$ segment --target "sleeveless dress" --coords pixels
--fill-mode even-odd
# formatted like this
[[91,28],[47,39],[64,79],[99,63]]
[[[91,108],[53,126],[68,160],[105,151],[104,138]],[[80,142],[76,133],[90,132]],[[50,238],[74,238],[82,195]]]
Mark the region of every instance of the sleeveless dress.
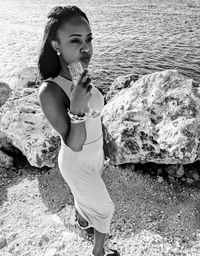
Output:
[[[103,139],[101,119],[101,115],[94,118],[87,118],[85,122],[86,132],[86,139],[82,151],[78,152],[71,151],[71,148],[66,145],[60,134],[61,142],[61,147],[58,156],[58,166],[61,173],[70,188],[74,198],[74,203],[77,210],[82,217],[93,227],[98,231],[102,233],[109,233],[110,225],[114,210],[114,205],[111,199],[101,176],[104,162]],[[104,98],[100,91],[95,86],[91,89],[92,95],[89,103],[92,108],[101,111],[104,105]],[[59,75],[52,79],[46,79],[53,81],[62,88],[69,98],[73,87],[72,81],[66,79]]]

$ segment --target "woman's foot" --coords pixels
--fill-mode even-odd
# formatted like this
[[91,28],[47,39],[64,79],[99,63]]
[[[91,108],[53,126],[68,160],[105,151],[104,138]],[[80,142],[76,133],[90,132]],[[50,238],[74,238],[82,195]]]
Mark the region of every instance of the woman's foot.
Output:
[[77,221],[78,221],[81,227],[87,227],[88,226],[88,222],[79,214],[77,210],[75,210],[76,220]]
[[76,224],[80,229],[84,230],[89,234],[93,234],[94,232],[94,231],[93,227],[89,225],[89,224],[77,211],[76,209]]
[[107,250],[105,250],[105,252],[104,256],[120,256],[119,252],[117,250],[109,249]]
[[[100,256],[120,256],[119,252],[117,250],[109,249],[105,249]],[[96,254],[92,253],[91,256],[96,256]]]

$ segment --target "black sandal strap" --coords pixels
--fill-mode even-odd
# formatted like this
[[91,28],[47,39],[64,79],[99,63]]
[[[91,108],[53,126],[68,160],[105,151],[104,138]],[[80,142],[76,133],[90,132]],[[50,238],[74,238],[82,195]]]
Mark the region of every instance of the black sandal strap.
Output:
[[109,249],[105,251],[105,255],[103,256],[120,256],[119,252],[117,250]]
[[[105,249],[105,253],[104,256],[120,256],[119,252],[118,252],[115,250],[111,249],[107,249],[106,251]],[[94,256],[93,252],[91,255],[92,256]]]

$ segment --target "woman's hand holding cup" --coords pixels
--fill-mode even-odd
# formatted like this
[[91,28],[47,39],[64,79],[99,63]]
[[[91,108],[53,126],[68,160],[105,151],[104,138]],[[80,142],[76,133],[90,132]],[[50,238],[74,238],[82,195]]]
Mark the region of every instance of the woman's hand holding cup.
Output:
[[80,78],[74,88],[70,96],[70,111],[74,114],[78,115],[82,115],[89,110],[88,104],[90,100],[92,95],[91,90],[92,89],[91,80],[90,78],[87,70],[85,70],[82,74]]

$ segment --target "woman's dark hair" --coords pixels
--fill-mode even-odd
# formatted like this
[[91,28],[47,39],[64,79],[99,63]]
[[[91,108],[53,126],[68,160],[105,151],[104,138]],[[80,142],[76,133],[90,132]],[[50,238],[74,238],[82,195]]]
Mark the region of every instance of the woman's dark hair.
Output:
[[56,40],[56,34],[59,27],[68,20],[72,17],[77,16],[81,16],[85,18],[88,22],[89,24],[89,21],[85,13],[81,11],[78,7],[74,6],[57,6],[52,9],[48,15],[48,21],[46,25],[44,30],[44,34],[40,50],[38,61],[38,68],[41,81],[50,77],[54,78],[55,77],[59,74],[61,68],[60,64],[59,59],[54,49],[52,48],[51,43],[52,40]]

